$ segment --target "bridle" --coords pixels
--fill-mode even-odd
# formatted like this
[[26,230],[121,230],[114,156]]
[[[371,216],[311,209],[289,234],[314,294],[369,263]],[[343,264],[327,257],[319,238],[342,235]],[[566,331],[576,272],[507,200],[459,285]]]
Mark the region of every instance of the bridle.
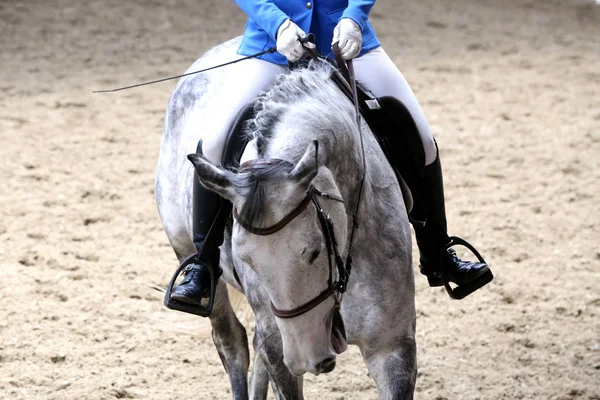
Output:
[[[233,212],[233,217],[246,231],[257,235],[266,236],[278,232],[305,210],[311,202],[315,206],[322,233],[325,240],[328,255],[329,273],[327,288],[311,300],[296,308],[289,310],[278,309],[271,301],[271,310],[275,316],[284,319],[297,317],[311,310],[331,296],[335,298],[336,308],[340,305],[342,294],[346,291],[348,279],[350,272],[350,264],[343,261],[339,253],[338,246],[335,236],[333,223],[330,217],[323,209],[319,201],[319,197],[344,203],[343,199],[320,191],[311,183],[304,199],[290,212],[277,223],[267,228],[260,228],[248,225],[241,221],[235,208]],[[241,166],[240,171],[252,169],[253,167],[268,164],[288,164],[294,166],[287,161],[275,159],[261,159],[247,162]],[[333,266],[334,262],[338,272],[338,280],[333,282]]]

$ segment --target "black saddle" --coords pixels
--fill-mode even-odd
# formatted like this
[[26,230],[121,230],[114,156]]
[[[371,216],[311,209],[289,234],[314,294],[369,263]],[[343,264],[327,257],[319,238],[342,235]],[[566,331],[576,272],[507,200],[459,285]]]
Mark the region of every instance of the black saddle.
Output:
[[[412,222],[423,223],[426,219],[426,211],[421,200],[421,183],[425,165],[425,154],[421,137],[415,122],[407,107],[399,100],[390,96],[377,98],[357,82],[357,93],[359,110],[362,116],[369,126],[395,173],[399,181],[410,218]],[[353,102],[353,96],[352,91],[346,79],[338,69],[332,75],[332,79],[339,89]]]
[[254,118],[254,102],[251,102],[242,107],[230,128],[221,160],[222,166],[228,168],[237,166],[244,150],[248,142],[248,138],[244,129],[250,119]]

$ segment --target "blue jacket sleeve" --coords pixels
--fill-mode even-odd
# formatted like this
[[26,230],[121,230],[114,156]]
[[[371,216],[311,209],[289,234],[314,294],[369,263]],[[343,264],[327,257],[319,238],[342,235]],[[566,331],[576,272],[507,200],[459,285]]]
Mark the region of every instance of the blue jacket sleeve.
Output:
[[349,0],[348,6],[344,11],[340,19],[345,18],[349,18],[355,21],[363,31],[368,20],[369,14],[376,0]]
[[276,40],[277,32],[282,23],[289,18],[283,11],[276,6],[272,0],[233,0],[237,5],[259,26],[274,40]]

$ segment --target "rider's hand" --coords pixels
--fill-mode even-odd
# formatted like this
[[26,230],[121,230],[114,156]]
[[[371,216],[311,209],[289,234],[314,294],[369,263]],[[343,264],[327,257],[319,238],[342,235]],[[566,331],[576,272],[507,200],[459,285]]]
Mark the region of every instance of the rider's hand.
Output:
[[360,53],[362,46],[362,32],[358,24],[353,20],[349,18],[342,18],[334,29],[332,45],[338,42],[338,44],[342,58],[348,60],[356,57]]
[[289,62],[295,62],[299,60],[307,49],[305,48],[315,48],[315,44],[308,42],[302,43],[298,40],[301,38],[306,38],[307,34],[293,22],[289,18],[278,28],[276,43],[278,52],[285,56]]

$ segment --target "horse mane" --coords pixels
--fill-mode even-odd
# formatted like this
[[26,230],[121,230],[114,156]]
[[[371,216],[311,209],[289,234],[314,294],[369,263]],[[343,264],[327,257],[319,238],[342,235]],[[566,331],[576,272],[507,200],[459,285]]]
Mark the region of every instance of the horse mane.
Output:
[[308,98],[313,105],[325,108],[331,108],[330,99],[336,95],[330,78],[334,68],[330,63],[322,59],[315,59],[310,61],[306,67],[297,68],[287,73],[278,76],[273,86],[266,92],[260,93],[254,107],[255,117],[250,121],[247,127],[247,133],[250,139],[256,139],[256,144],[259,156],[263,156],[268,144],[269,139],[273,136],[277,124],[286,113],[293,105],[305,102]]
[[[324,118],[322,110],[328,110],[327,122],[339,127],[350,126],[353,122],[353,117],[343,107],[341,102],[331,101],[343,95],[333,83],[331,76],[334,68],[327,60],[316,59],[310,61],[307,66],[295,69],[289,72],[278,76],[273,86],[266,92],[260,94],[254,106],[254,117],[245,128],[249,140],[255,139],[259,158],[265,158],[270,139],[274,137],[279,124],[288,112],[301,113],[307,126],[322,127]],[[238,212],[238,217],[247,226],[260,227],[264,222],[264,211],[267,198],[266,189],[268,182],[284,179],[291,170],[290,165],[281,164],[267,168],[253,169],[246,171],[231,176],[233,184],[243,192],[247,200]],[[351,109],[351,103],[344,98],[345,106]]]

